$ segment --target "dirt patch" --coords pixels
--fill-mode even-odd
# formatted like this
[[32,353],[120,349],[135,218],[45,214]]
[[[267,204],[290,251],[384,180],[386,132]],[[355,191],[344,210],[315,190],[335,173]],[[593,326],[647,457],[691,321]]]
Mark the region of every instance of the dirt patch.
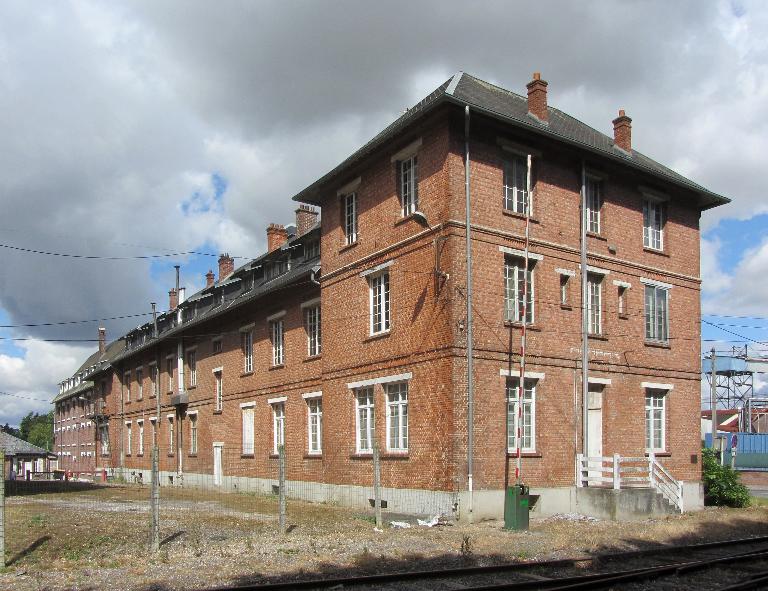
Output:
[[710,509],[691,515],[628,523],[587,520],[572,515],[532,520],[529,532],[507,532],[500,522],[401,529],[389,528],[376,532],[371,514],[329,505],[288,501],[288,521],[293,528],[286,536],[278,533],[276,520],[277,498],[268,496],[172,489],[163,489],[161,553],[154,555],[147,554],[149,521],[148,489],[139,487],[108,487],[88,492],[33,495],[6,500],[6,559],[11,564],[0,576],[0,587],[23,590],[54,589],[182,589],[274,580],[417,569],[564,557],[649,547],[658,543],[677,544],[768,534],[768,506],[759,506],[744,510]]

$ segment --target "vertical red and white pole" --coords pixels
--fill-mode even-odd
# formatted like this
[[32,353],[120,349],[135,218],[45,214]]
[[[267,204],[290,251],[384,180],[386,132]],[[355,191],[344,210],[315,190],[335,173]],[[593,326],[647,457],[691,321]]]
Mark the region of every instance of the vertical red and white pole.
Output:
[[519,383],[517,393],[517,413],[515,441],[516,447],[516,461],[515,476],[516,484],[520,485],[522,481],[522,454],[521,456],[524,388],[526,361],[526,349],[528,297],[529,248],[530,211],[531,207],[531,154],[527,158],[526,192],[525,199],[525,236],[523,286],[521,334],[520,363]]

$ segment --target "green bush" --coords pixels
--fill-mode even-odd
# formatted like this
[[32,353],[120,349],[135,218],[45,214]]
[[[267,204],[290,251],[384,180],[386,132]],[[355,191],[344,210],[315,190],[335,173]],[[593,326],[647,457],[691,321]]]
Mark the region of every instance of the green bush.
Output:
[[747,507],[750,503],[750,496],[748,488],[740,482],[740,475],[729,466],[720,466],[715,450],[707,448],[702,450],[702,463],[705,504],[732,507]]

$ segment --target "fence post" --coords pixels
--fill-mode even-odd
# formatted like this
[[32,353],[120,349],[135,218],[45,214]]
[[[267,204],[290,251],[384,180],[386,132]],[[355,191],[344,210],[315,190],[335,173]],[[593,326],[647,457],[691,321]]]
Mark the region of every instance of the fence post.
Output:
[[155,553],[159,551],[160,547],[160,490],[159,467],[159,446],[155,444],[152,450],[151,475],[150,500],[151,518],[150,544],[151,552]]
[[575,476],[576,480],[576,487],[583,487],[582,474],[583,455],[580,453],[576,455],[576,464],[575,468],[576,472]]
[[380,461],[378,442],[374,441],[373,446],[374,498],[375,519],[377,528],[382,530],[381,494],[381,484]]
[[279,463],[278,469],[279,489],[278,509],[279,511],[279,529],[281,534],[285,534],[287,530],[286,525],[286,485],[285,462],[285,452],[284,443],[278,447]]
[[613,487],[616,491],[620,489],[620,456],[617,452],[613,456]]
[[0,475],[0,568],[5,568],[5,536],[4,538],[5,530],[5,479],[6,475],[5,470],[5,455],[4,451],[0,450],[0,470],[3,472]]

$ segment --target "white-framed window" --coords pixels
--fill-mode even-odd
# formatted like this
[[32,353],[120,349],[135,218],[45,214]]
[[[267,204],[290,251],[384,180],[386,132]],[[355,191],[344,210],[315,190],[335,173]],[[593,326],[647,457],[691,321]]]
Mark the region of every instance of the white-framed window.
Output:
[[388,270],[368,278],[369,284],[370,314],[370,334],[373,335],[386,332],[390,330],[390,295],[389,274]]
[[254,455],[254,406],[242,407],[242,453],[245,455]]
[[167,385],[168,383],[167,391],[172,392],[174,388],[174,357],[166,357],[166,363]]
[[404,452],[408,451],[408,382],[399,382],[385,385],[387,401],[387,412],[386,416],[387,430],[387,451]]
[[308,342],[308,356],[315,356],[321,354],[321,318],[320,305],[305,308],[305,325]]
[[278,319],[269,322],[270,333],[270,337],[272,349],[272,366],[279,366],[284,364],[284,324],[282,319]]
[[343,196],[343,213],[345,244],[349,245],[355,243],[357,239],[358,227],[358,217],[357,194],[354,192]]
[[187,352],[187,357],[188,377],[189,387],[195,387],[197,384],[196,357],[196,350],[192,349]]
[[188,452],[191,454],[197,454],[198,448],[198,414],[189,414],[190,447]]
[[643,207],[643,243],[644,247],[656,250],[663,250],[664,246],[664,236],[663,236],[665,221],[665,203],[650,199],[645,199]]
[[646,433],[646,451],[662,452],[665,451],[665,410],[666,396],[667,392],[663,390],[647,389],[645,399]]
[[601,226],[601,221],[600,217],[602,204],[602,184],[599,178],[587,176],[585,180],[586,200],[587,228],[588,233],[600,234]]
[[150,376],[151,382],[152,396],[157,396],[159,387],[158,384],[158,369],[157,364],[153,362],[150,365]]
[[219,412],[223,410],[223,377],[222,370],[214,371],[215,387],[215,410]]
[[[505,259],[505,286],[504,290],[505,304],[505,320],[513,322],[523,322],[523,308],[524,290],[525,262],[522,258],[507,255]],[[534,320],[534,290],[533,269],[535,261],[529,259],[529,266],[527,276],[527,294],[526,323],[531,324]]]
[[168,424],[168,453],[173,455],[174,451],[174,416],[167,416]]
[[126,371],[123,375],[123,384],[124,398],[125,402],[131,402],[131,371]]
[[626,307],[626,300],[627,286],[618,285],[618,300],[617,302],[618,314],[623,316],[627,314]]
[[[521,452],[535,452],[535,401],[536,379],[524,379],[524,385],[523,398],[520,428]],[[509,377],[506,384],[507,392],[507,420],[508,452],[517,452],[516,442],[518,423],[518,415],[519,377]]]
[[157,444],[159,450],[159,442],[157,438],[157,419],[152,417],[148,420],[150,420],[151,440],[153,443],[153,445]]
[[308,450],[310,454],[318,454],[322,453],[322,399],[318,397],[307,399],[308,419]]
[[646,340],[668,343],[669,339],[669,318],[668,307],[669,289],[654,285],[645,285],[645,336]]
[[144,455],[144,421],[141,419],[137,420],[138,432],[138,455]]
[[588,274],[587,283],[588,300],[587,304],[588,320],[588,334],[598,335],[602,334],[602,313],[601,304],[602,276]]
[[221,337],[217,337],[212,340],[212,353],[214,354],[218,354],[222,352],[222,343],[223,341]]
[[409,216],[418,209],[418,160],[416,154],[404,159],[399,162],[400,178],[400,193],[403,217]]
[[504,185],[503,205],[505,209],[522,215],[526,215],[526,207],[530,216],[531,211],[528,187],[528,157],[520,155],[509,155],[505,158],[503,171],[504,177],[503,181]]
[[126,454],[131,456],[132,452],[132,424],[130,421],[126,423]]
[[242,348],[244,360],[244,372],[249,373],[253,371],[253,330],[247,330],[242,332]]
[[101,455],[107,455],[110,453],[109,430],[109,424],[104,424],[99,427],[99,432],[101,448]]
[[374,394],[373,387],[364,387],[356,390],[355,394],[356,412],[356,449],[357,453],[371,453],[373,450],[373,439],[375,432],[374,420],[375,422]]
[[143,400],[143,368],[136,368],[137,391],[137,400]]
[[561,306],[568,306],[570,302],[570,275],[561,274],[559,277],[560,287],[560,302]]
[[280,446],[283,446],[285,442],[285,402],[272,403],[273,425],[273,453],[278,455]]

